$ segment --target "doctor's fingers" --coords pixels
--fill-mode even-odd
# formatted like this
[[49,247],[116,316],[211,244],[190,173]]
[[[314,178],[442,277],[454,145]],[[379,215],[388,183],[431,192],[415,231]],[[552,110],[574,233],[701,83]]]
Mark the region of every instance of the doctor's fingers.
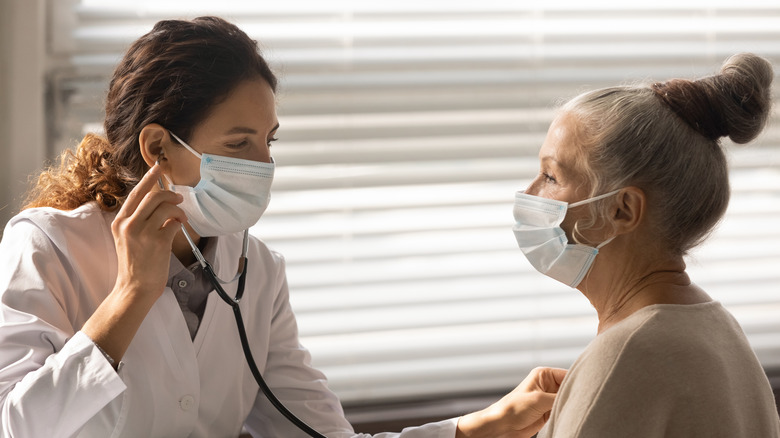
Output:
[[129,237],[134,236],[138,237],[142,236],[147,237],[158,236],[162,230],[165,236],[172,238],[180,228],[177,224],[187,222],[186,214],[176,205],[182,201],[181,195],[167,191],[157,191],[146,194],[137,207],[130,215],[118,215],[112,225],[112,231],[116,237],[122,236]]
[[538,367],[532,370],[519,386],[529,391],[538,390],[550,393],[556,393],[560,387],[566,375],[567,370],[558,368]]
[[533,410],[543,417],[551,411],[556,395],[555,393],[536,392],[529,395],[531,399],[530,403]]
[[[127,216],[140,220],[150,220],[152,216],[159,208],[165,208],[169,212],[168,206],[175,206],[183,201],[182,195],[178,193],[166,190],[148,192],[140,201],[134,212]],[[180,208],[176,207],[173,211],[173,216],[183,222],[187,220],[186,216]]]
[[187,217],[183,210],[173,203],[163,202],[158,205],[152,212],[150,216],[145,221],[145,227],[150,232],[161,231],[172,238],[181,228],[180,224],[187,222]]
[[154,191],[153,189],[157,183],[158,179],[162,177],[162,169],[158,164],[154,164],[147,172],[132,191],[128,195],[121,208],[118,214],[118,217],[125,216],[131,216],[136,210],[147,194]]
[[[187,222],[187,217],[183,210],[176,205],[181,201],[180,195],[169,192],[156,192],[146,196],[131,217],[116,221],[120,232],[132,234],[143,234],[147,236],[157,236],[161,231],[172,238],[180,228],[179,224]],[[171,195],[175,195],[172,200]]]

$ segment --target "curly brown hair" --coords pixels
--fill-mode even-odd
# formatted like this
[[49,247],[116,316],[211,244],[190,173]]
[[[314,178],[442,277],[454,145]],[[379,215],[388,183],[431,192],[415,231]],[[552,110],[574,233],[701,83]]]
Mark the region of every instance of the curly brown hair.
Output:
[[129,191],[128,186],[136,179],[135,175],[129,174],[119,175],[126,168],[114,165],[110,144],[103,138],[93,134],[87,134],[75,151],[69,149],[63,152],[59,160],[59,165],[49,167],[40,174],[35,185],[31,190],[24,208],[41,207],[45,206],[65,210],[71,210],[91,201],[96,201],[102,209],[110,211],[118,207]]
[[207,117],[214,106],[220,102],[242,81],[261,77],[276,91],[277,79],[260,53],[257,43],[234,25],[218,17],[201,17],[191,20],[166,20],[156,23],[152,30],[134,42],[116,68],[110,82],[105,105],[105,138],[92,134],[86,135],[76,149],[63,152],[58,163],[43,171],[28,194],[24,208],[48,206],[68,211],[93,200],[104,210],[111,211],[119,208],[148,168],[140,152],[139,135],[145,125],[157,123],[177,133],[184,141],[188,141],[195,127]]

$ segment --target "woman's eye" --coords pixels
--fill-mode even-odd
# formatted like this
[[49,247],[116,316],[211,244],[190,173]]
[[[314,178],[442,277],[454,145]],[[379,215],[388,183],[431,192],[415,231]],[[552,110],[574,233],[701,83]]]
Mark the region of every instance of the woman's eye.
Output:
[[248,141],[246,140],[242,140],[242,141],[235,143],[228,143],[227,146],[228,147],[232,149],[239,149],[243,148],[248,145]]
[[273,137],[269,139],[267,144],[269,148],[270,147],[271,147],[273,142],[277,141],[278,139],[277,137]]

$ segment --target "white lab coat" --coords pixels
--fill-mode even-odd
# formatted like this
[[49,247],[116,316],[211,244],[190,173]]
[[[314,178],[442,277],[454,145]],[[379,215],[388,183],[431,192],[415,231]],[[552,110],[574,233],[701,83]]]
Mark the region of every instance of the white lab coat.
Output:
[[[0,245],[0,437],[237,437],[244,425],[257,437],[289,437],[306,436],[285,420],[264,398],[245,363],[232,311],[215,293],[210,294],[198,333],[193,341],[173,292],[167,288],[143,321],[116,372],[93,343],[79,329],[112,289],[117,275],[117,260],[110,226],[115,214],[103,212],[92,202],[72,211],[39,208],[23,211],[9,222]],[[311,426],[330,437],[355,437],[336,396],[328,389],[324,375],[311,367],[309,353],[299,344],[296,321],[290,307],[283,258],[252,237],[248,250],[249,268],[241,308],[256,363],[280,401]],[[240,234],[218,238],[214,268],[220,278],[230,278],[236,271],[241,242]],[[376,437],[454,437],[455,419]],[[233,296],[235,283],[224,287]]]

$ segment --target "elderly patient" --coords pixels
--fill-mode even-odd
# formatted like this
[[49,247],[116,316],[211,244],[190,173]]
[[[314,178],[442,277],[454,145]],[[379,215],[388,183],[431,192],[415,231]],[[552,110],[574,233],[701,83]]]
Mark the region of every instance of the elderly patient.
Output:
[[780,425],[770,385],[741,328],[729,312],[689,279],[683,257],[707,236],[725,212],[729,198],[727,166],[720,138],[727,136],[737,143],[748,143],[762,131],[770,111],[771,64],[753,54],[739,54],[728,59],[716,75],[692,81],[677,79],[645,86],[622,86],[586,92],[564,105],[550,127],[540,151],[540,173],[525,191],[516,194],[514,233],[523,252],[537,270],[578,290],[588,298],[599,314],[598,335],[573,364],[555,402],[548,424],[540,432],[538,437],[779,437]]

